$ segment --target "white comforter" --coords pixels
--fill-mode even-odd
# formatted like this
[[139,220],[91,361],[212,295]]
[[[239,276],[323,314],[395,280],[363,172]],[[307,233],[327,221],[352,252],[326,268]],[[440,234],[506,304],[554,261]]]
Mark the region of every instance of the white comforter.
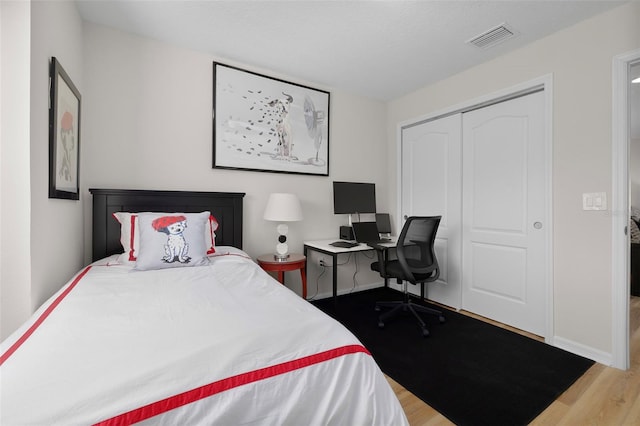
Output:
[[349,331],[270,277],[241,251],[224,247],[211,258],[211,265],[154,271],[133,271],[130,266],[112,264],[113,258],[97,262],[82,271],[37,311],[33,317],[0,345],[0,423],[4,426],[22,425],[129,424],[141,421],[151,424],[284,425],[401,425],[407,422],[398,400],[370,355]]

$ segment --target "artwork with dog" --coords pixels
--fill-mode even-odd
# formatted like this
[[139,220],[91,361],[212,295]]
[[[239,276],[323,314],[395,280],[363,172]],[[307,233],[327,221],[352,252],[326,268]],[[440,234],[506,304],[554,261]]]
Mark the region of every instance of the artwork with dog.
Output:
[[216,63],[214,65],[214,167],[225,168],[237,168],[251,170],[294,173],[328,175],[329,93]]

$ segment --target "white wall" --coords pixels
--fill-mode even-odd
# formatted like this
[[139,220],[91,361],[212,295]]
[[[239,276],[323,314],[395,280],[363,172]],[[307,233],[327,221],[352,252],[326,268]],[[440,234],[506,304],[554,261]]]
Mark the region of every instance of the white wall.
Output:
[[[85,262],[90,259],[90,223],[91,199],[86,190],[92,187],[245,192],[244,249],[254,257],[274,250],[277,235],[274,223],[263,221],[262,216],[269,192],[294,192],[302,202],[304,221],[289,224],[289,251],[302,253],[303,240],[338,238],[338,227],[346,223],[347,217],[333,215],[332,180],[351,180],[376,182],[379,207],[387,204],[387,167],[385,131],[386,108],[383,103],[340,92],[289,76],[275,75],[266,70],[252,68],[251,64],[239,64],[209,55],[176,47],[85,22],[84,32],[83,153],[84,178],[82,183],[85,211]],[[330,177],[212,169],[212,146],[213,64],[214,60],[331,92],[330,107]],[[371,259],[361,257],[358,282],[380,282],[380,277],[368,271]],[[341,267],[341,283],[344,288],[352,288],[352,266]],[[319,269],[314,267],[308,271],[309,295],[314,295]],[[287,274],[287,285],[300,294],[300,280],[298,274]],[[328,270],[319,281],[320,293],[330,292],[330,274]]]
[[[31,231],[32,235],[31,254],[31,307],[34,311],[83,266],[83,249],[84,245],[82,231],[83,210],[81,201],[86,195],[82,193],[80,201],[55,199],[48,199],[49,177],[49,118],[48,114],[49,82],[49,63],[52,56],[56,57],[83,96],[82,22],[73,1],[33,1],[31,16],[31,156]],[[84,142],[83,119],[81,114],[80,154],[83,158]],[[80,184],[84,179],[84,171],[81,164]]]
[[30,214],[29,132],[30,54],[30,19],[31,7],[28,2],[4,1],[0,3],[0,133],[0,330],[0,341],[21,324],[31,311],[30,288],[30,260],[29,256],[31,243]]
[[[415,92],[389,104],[387,153],[390,159],[389,181],[397,182],[396,136],[398,123],[434,112],[551,73],[553,77],[553,197],[554,303],[555,335],[557,340],[603,357],[611,354],[612,300],[611,277],[611,212],[582,211],[581,206],[582,192],[606,192],[611,200],[612,174],[611,166],[612,60],[615,55],[638,48],[640,41],[640,2],[631,2],[508,54]],[[396,200],[392,196],[391,205],[396,206]]]
[[2,244],[2,339],[11,332],[79,270],[84,260],[84,245],[82,231],[83,211],[81,201],[48,200],[49,126],[49,64],[51,56],[56,56],[82,93],[82,22],[73,1],[2,2],[2,198],[2,236],[0,240]]

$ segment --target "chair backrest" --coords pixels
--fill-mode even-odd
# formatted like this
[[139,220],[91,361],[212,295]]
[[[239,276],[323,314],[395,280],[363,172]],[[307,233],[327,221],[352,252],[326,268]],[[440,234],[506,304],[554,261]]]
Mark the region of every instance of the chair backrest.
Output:
[[439,267],[434,247],[435,238],[441,218],[441,216],[412,216],[407,219],[398,238],[396,251],[398,259],[409,281],[413,283],[428,281],[433,281],[439,277]]

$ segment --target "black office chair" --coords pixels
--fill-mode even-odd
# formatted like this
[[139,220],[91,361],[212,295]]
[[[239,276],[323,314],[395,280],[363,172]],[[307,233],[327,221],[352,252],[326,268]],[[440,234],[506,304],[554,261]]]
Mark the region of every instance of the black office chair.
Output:
[[438,279],[440,272],[434,248],[434,243],[441,216],[422,217],[412,216],[407,219],[398,238],[396,249],[397,259],[387,260],[386,252],[389,248],[379,244],[369,244],[377,251],[378,261],[371,264],[371,269],[380,273],[384,279],[395,278],[399,284],[403,284],[404,297],[402,301],[376,302],[376,311],[380,311],[382,307],[389,307],[394,308],[380,315],[378,326],[383,328],[386,320],[402,311],[409,311],[417,320],[421,327],[423,336],[428,337],[429,333],[425,323],[417,312],[436,315],[441,323],[446,321],[441,311],[422,306],[411,302],[407,283],[421,284],[421,300],[424,300],[424,284]]

